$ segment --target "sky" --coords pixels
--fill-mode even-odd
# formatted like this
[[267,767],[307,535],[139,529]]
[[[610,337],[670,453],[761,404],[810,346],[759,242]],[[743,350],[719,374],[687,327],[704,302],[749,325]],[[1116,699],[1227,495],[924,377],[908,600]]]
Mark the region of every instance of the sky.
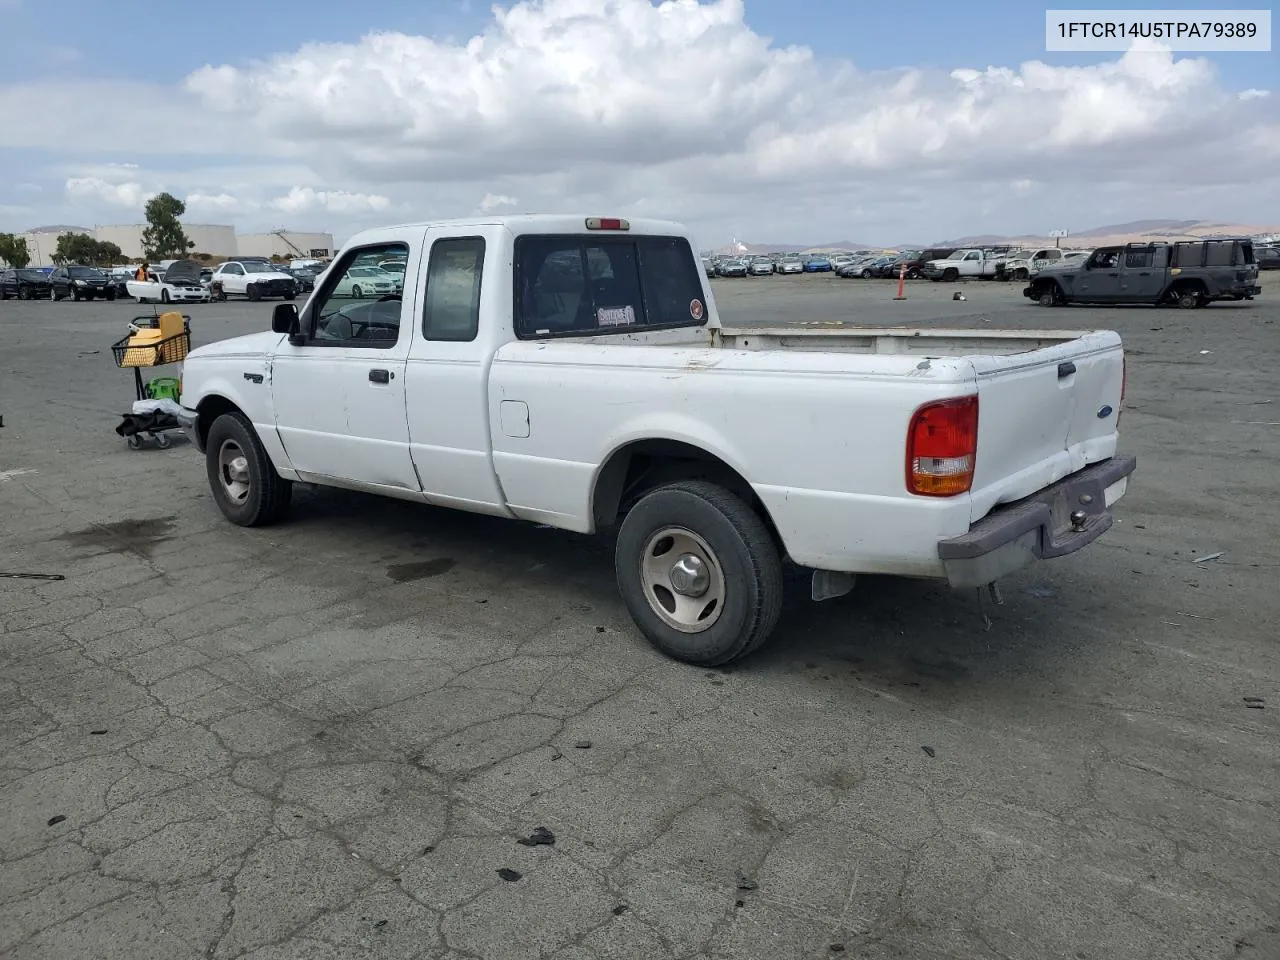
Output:
[[[1147,44],[1124,53],[1046,53],[1044,7],[1020,2],[877,4],[832,0],[513,0],[491,5],[465,0],[384,0],[376,5],[314,0],[300,7],[224,0],[189,19],[137,0],[63,0],[54,18],[38,0],[0,0],[0,118],[0,232],[46,225],[140,223],[146,198],[164,189],[186,202],[188,222],[233,224],[242,232],[280,228],[331,231],[340,245],[354,231],[383,223],[532,211],[675,219],[690,226],[700,243],[926,243],[973,234],[1039,234],[1149,218],[1201,219],[1280,227],[1280,59],[1269,53],[1178,53]],[[1132,7],[1204,9],[1242,5],[1167,2]]]

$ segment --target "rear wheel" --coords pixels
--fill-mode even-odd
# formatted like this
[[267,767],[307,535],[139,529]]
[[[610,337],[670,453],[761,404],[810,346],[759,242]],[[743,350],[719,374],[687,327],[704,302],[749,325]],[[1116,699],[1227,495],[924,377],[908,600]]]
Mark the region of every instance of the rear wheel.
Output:
[[783,584],[781,561],[768,529],[758,514],[741,498],[714,483],[689,480],[660,487],[643,496],[623,519],[614,552],[618,588],[634,621],[650,642],[667,655],[688,663],[710,666],[728,663],[756,649],[770,636],[781,611]]
[[279,476],[248,419],[238,411],[220,415],[210,427],[206,443],[206,463],[209,482],[214,498],[225,517],[233,523],[243,526],[257,526],[269,524],[281,518],[288,509],[292,492],[292,483]]
[[1204,295],[1202,290],[1196,287],[1185,287],[1176,292],[1176,302],[1179,308],[1184,309],[1195,309],[1204,305],[1205,300]]
[[246,295],[250,301],[260,301],[262,297],[260,287],[256,284],[251,283],[246,286]]

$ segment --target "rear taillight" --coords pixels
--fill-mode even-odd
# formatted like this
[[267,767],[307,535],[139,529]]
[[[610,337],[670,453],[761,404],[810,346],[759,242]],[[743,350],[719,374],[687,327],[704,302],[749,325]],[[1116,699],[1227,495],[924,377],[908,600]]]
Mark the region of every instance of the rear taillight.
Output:
[[979,407],[977,395],[930,403],[917,409],[910,423],[907,439],[906,481],[909,492],[920,495],[946,497],[966,493],[971,487],[975,469]]

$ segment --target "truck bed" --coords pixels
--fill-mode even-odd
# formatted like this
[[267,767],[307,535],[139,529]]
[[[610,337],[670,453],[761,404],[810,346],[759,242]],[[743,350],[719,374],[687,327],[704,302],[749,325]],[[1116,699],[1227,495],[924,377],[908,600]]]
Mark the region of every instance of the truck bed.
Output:
[[1005,330],[985,331],[950,328],[889,327],[878,328],[815,325],[807,327],[720,328],[711,330],[712,344],[730,349],[759,350],[775,350],[779,349],[881,355],[912,355],[936,358],[950,357],[1003,356],[1030,352],[1087,338],[1090,331],[1036,330]]

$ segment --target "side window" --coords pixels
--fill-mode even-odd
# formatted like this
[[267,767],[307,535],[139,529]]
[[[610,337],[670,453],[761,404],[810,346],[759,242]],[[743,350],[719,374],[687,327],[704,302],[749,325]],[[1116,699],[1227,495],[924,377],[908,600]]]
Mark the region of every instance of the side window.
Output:
[[1142,248],[1131,248],[1127,249],[1125,256],[1124,266],[1129,269],[1144,269],[1152,266],[1153,258],[1153,251],[1151,247],[1144,247]]
[[657,326],[705,324],[707,317],[700,278],[690,246],[684,239],[667,237],[642,237],[637,244],[640,256],[640,273],[649,324]]
[[480,295],[485,247],[484,238],[451,238],[438,240],[432,246],[429,258],[424,303],[423,330],[425,339],[435,341],[466,342],[474,340],[478,334]]
[[1235,243],[1231,241],[1211,241],[1206,244],[1205,265],[1214,267],[1229,266],[1233,264]]
[[224,272],[231,275],[243,275],[244,273],[243,267],[237,263],[229,263],[224,268]]
[[329,271],[322,289],[310,307],[311,315],[307,322],[311,344],[388,349],[396,345],[400,336],[402,280],[369,264],[394,256],[408,257],[408,249],[405,243],[387,243],[352,251]]
[[982,257],[978,252],[974,251],[966,255],[964,259],[968,261],[973,261],[978,260]]

